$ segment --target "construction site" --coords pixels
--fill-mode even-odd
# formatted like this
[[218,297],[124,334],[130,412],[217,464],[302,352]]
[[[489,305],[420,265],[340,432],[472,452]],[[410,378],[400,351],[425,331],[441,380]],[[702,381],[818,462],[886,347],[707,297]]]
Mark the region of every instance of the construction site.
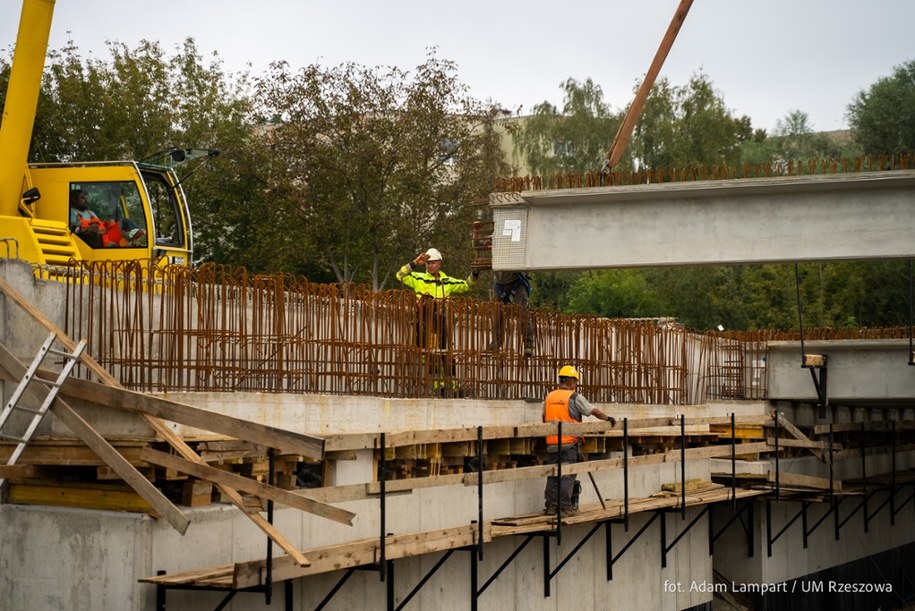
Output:
[[[541,609],[902,609],[915,595],[915,352],[912,328],[805,329],[799,296],[797,332],[695,332],[670,319],[610,319],[466,298],[418,299],[412,290],[375,291],[351,284],[319,284],[287,274],[257,275],[214,263],[193,267],[191,220],[174,164],[217,154],[207,150],[175,150],[156,161],[31,164],[26,163],[54,2],[25,0],[0,135],[0,461],[0,598],[10,610],[133,609]],[[903,157],[849,165],[768,167],[736,177],[728,167],[670,177],[615,171],[565,177],[552,189],[531,178],[505,179],[487,199],[487,218],[468,231],[477,271],[527,271],[915,258],[915,171]],[[544,398],[557,386],[557,371],[571,364],[580,372],[581,393],[612,420],[545,421]],[[117,222],[98,229],[98,247],[85,238],[95,222],[73,217],[73,203],[82,193],[111,198]],[[572,474],[578,479],[574,513],[544,511],[544,482]],[[547,437],[580,436],[583,461],[554,464],[547,460]],[[679,7],[661,49],[670,47],[691,2]],[[420,334],[437,324],[449,334],[446,343],[421,341]],[[572,227],[559,221],[572,212],[580,220]],[[620,129],[631,130],[639,104]]]
[[[841,335],[810,330],[804,341],[808,359],[819,358],[813,382],[801,362],[800,338],[758,334],[694,334],[665,321],[626,321],[531,312],[536,330],[535,355],[523,357],[518,309],[470,299],[452,300],[454,340],[449,356],[418,348],[411,337],[418,313],[412,293],[349,292],[286,277],[244,277],[214,267],[150,276],[140,264],[92,264],[51,271],[10,257],[0,261],[0,333],[4,394],[18,408],[0,431],[41,420],[13,465],[8,459],[20,445],[8,439],[1,445],[5,491],[2,593],[13,609],[131,608],[136,609],[283,608],[559,608],[568,597],[589,608],[632,608],[683,609],[709,605],[716,595],[748,608],[781,595],[802,600],[796,584],[851,583],[866,590],[813,596],[902,601],[909,596],[904,562],[878,579],[854,563],[907,553],[913,538],[912,426],[915,412],[908,328]],[[582,478],[581,514],[559,520],[542,512],[544,479],[558,468],[543,464],[543,437],[564,424],[542,424],[542,399],[566,361],[580,366],[589,398],[617,420],[564,426],[585,437],[586,462],[558,466]],[[427,359],[447,357],[457,364],[445,387],[461,389],[461,397],[442,397]],[[487,352],[495,308],[502,307],[512,338],[500,352]],[[822,576],[844,567],[846,581]],[[33,417],[56,395],[47,417]]]

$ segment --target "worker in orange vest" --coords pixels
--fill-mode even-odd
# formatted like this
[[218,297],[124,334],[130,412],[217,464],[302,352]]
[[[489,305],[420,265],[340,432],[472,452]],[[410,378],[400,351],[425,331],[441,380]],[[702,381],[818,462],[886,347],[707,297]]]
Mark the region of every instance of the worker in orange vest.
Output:
[[[583,416],[593,415],[599,419],[615,424],[615,420],[593,405],[576,390],[580,379],[580,374],[574,366],[566,365],[558,371],[559,387],[547,395],[544,405],[543,422],[581,423]],[[561,517],[568,517],[578,514],[577,504],[573,504],[573,492],[577,484],[576,475],[562,475],[561,482],[558,476],[548,476],[544,494],[546,515],[555,515],[558,511]],[[564,434],[560,440],[557,435],[546,436],[547,451],[544,464],[575,463],[583,459],[581,448],[583,438]]]
[[108,229],[108,224],[97,216],[95,212],[88,207],[88,196],[82,189],[75,189],[70,192],[69,226],[72,232],[78,235],[89,245],[94,248],[104,248],[103,237]]

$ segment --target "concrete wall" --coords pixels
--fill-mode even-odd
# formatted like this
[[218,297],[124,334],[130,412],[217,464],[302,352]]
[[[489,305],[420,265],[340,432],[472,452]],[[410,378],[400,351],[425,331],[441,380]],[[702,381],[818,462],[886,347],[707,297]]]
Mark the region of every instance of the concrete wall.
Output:
[[[880,493],[868,502],[870,517],[867,532],[864,531],[864,513],[859,509],[840,530],[840,538],[836,541],[833,515],[826,515],[829,511],[829,503],[817,503],[809,506],[807,521],[809,531],[825,515],[824,521],[809,535],[806,549],[803,544],[802,518],[796,519],[785,533],[774,542],[772,556],[768,556],[765,504],[757,501],[753,519],[750,526],[754,540],[754,556],[748,556],[746,535],[739,525],[732,525],[715,544],[714,564],[717,571],[730,581],[740,584],[775,584],[800,578],[824,569],[837,566],[915,541],[915,521],[911,518],[913,510],[912,501],[896,516],[895,525],[891,524],[889,503],[877,512],[878,507],[887,499],[887,493]],[[780,503],[772,502],[770,506],[773,538],[801,509],[801,503],[786,500]],[[840,520],[844,520],[860,505],[862,496],[846,497],[840,506]],[[721,506],[716,509],[715,524],[724,525],[731,514],[729,507]],[[907,490],[897,496],[897,508],[912,494]]]
[[[12,601],[11,610],[127,609],[154,609],[155,587],[136,581],[162,570],[172,572],[218,566],[265,557],[266,537],[233,507],[216,505],[189,511],[191,526],[183,537],[166,524],[138,514],[8,505],[0,505],[0,546],[5,552],[0,560],[0,600]],[[678,610],[711,600],[708,592],[673,589],[664,585],[712,582],[704,517],[668,554],[666,569],[661,567],[660,526],[657,520],[613,567],[613,581],[607,581],[607,552],[603,532],[596,533],[551,582],[551,597],[544,597],[542,541],[533,541],[479,599],[483,609],[561,609],[573,604],[581,608],[625,608],[636,598],[642,608]],[[471,523],[478,516],[476,487],[451,486],[419,490],[388,498],[386,531],[398,534]],[[377,536],[380,528],[378,502],[369,500],[339,504],[358,515],[351,528],[290,509],[276,510],[276,527],[303,549]],[[461,608],[470,602],[470,559],[465,551],[455,554],[413,600],[409,608]],[[535,512],[542,506],[542,479],[487,485],[484,492],[485,519]],[[329,609],[384,608],[385,587],[375,572],[357,573],[339,593]],[[394,584],[399,603],[442,554],[395,561]],[[644,496],[679,477],[679,469],[672,464],[633,469],[630,494]],[[295,581],[295,609],[313,609],[343,574],[339,572]],[[487,544],[479,573],[481,585],[523,540],[518,536]],[[167,595],[169,608],[206,609],[215,607],[223,595],[172,590]],[[550,540],[551,567],[555,569],[587,532],[589,525],[564,528],[561,546]],[[613,555],[617,554],[650,516],[633,515],[628,534],[620,524],[612,526]],[[620,473],[599,472],[596,476],[604,495],[622,496]],[[678,514],[667,517],[668,545],[699,511],[689,508],[685,522]],[[262,595],[239,594],[228,609],[266,609]],[[707,464],[690,464],[687,478],[708,477]],[[586,481],[582,504],[597,502]],[[283,598],[282,587],[275,588],[275,603]]]

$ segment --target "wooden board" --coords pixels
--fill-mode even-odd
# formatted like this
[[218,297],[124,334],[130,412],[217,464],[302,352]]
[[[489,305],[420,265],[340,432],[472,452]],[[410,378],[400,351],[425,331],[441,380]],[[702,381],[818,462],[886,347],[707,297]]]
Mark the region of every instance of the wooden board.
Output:
[[135,412],[160,419],[170,421],[275,448],[285,453],[302,455],[321,460],[324,450],[323,439],[313,436],[280,429],[157,397],[76,378],[71,378],[61,388],[61,394],[96,404]]
[[[164,517],[179,533],[184,534],[188,528],[189,520],[171,501],[114,448],[59,395],[52,404],[50,409],[54,416],[69,428],[146,501],[155,510],[150,513]],[[28,369],[4,346],[0,343],[0,366],[15,377],[24,378]],[[25,393],[34,397],[43,402],[50,392],[49,388],[42,384],[30,384],[25,387]]]
[[106,484],[50,483],[43,485],[31,482],[27,485],[10,483],[7,502],[14,504],[60,506],[115,511],[139,512],[157,516],[154,508],[136,492],[126,486]]
[[[243,499],[239,493],[220,484],[221,493],[246,514],[249,519],[278,545],[303,566],[307,565],[308,561],[294,545],[263,516],[258,513],[247,512]],[[48,331],[56,335],[59,342],[72,352],[76,350],[76,343],[67,334],[4,279],[0,276],[0,290],[13,302]],[[143,414],[144,419],[151,428],[166,441],[184,458],[198,462],[204,462],[188,444],[161,420],[149,414]],[[81,362],[104,383],[115,388],[123,388],[121,384],[103,367],[89,355],[84,352],[81,356]]]
[[[780,486],[811,488],[821,490],[826,490],[830,489],[830,480],[827,478],[815,477],[781,471],[778,474],[778,482]],[[833,479],[832,484],[832,490],[837,491],[842,491],[842,481]],[[776,481],[776,473],[770,470],[767,477],[768,482],[774,484]]]
[[153,464],[175,469],[202,479],[227,486],[267,500],[273,500],[288,506],[348,525],[352,525],[352,521],[356,514],[297,495],[285,490],[264,484],[245,477],[186,460],[147,448],[141,454],[141,458]]
[[[305,550],[312,566],[299,568],[286,557],[275,558],[273,564],[273,580],[283,580],[297,578],[357,566],[362,566],[380,561],[379,539],[375,538],[342,544]],[[385,560],[392,560],[470,546],[477,542],[477,525],[465,525],[440,530],[388,536],[385,540]],[[234,570],[234,586],[240,588],[263,585],[264,559],[252,562],[236,564]],[[483,527],[483,543],[490,542],[492,538],[488,524]]]

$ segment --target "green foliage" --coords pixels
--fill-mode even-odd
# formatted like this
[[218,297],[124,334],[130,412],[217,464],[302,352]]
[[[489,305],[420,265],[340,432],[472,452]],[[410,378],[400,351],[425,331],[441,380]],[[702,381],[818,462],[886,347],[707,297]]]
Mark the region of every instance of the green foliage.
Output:
[[33,134],[30,159],[36,161],[65,161],[139,159],[171,146],[218,148],[228,133],[236,139],[243,129],[250,104],[246,96],[247,75],[238,75],[234,85],[222,70],[218,56],[206,67],[192,39],[188,39],[181,50],[169,58],[157,43],[143,42],[134,50],[116,42],[108,43],[112,61],[82,58],[72,40],[62,51],[49,51]]
[[853,158],[860,155],[860,150],[850,143],[831,137],[823,132],[814,132],[808,121],[807,113],[794,109],[776,123],[772,136],[766,137],[764,132],[743,143],[741,150],[741,162],[760,164],[771,163],[776,164],[791,160],[831,159],[844,157]]
[[532,289],[530,303],[532,307],[537,307],[559,312],[568,312],[572,311],[569,304],[571,289],[577,282],[583,272],[571,271],[560,271],[558,272],[538,272],[531,275]]
[[891,76],[880,79],[866,90],[860,91],[848,106],[848,122],[854,131],[857,142],[865,154],[871,155],[908,153],[915,150],[915,60],[910,60],[895,68]]
[[656,317],[660,315],[656,290],[648,284],[645,274],[639,270],[625,269],[610,269],[586,272],[577,278],[569,289],[568,312],[591,313],[610,318],[619,317]]
[[315,264],[331,272],[338,282],[368,282],[377,290],[384,288],[399,267],[433,244],[445,254],[444,271],[460,278],[469,272],[468,232],[475,213],[470,204],[487,195],[503,167],[493,124],[496,111],[470,98],[456,76],[454,63],[431,56],[411,74],[395,68],[368,68],[351,63],[328,69],[313,64],[296,73],[285,63],[274,63],[269,74],[257,82],[259,114],[275,119],[262,136],[259,146],[264,154],[263,191],[271,203],[271,212],[285,230],[270,237],[282,254],[283,265],[296,269]]
[[723,98],[707,75],[700,73],[693,76],[684,87],[672,87],[666,78],[659,78],[652,88],[635,128],[631,143],[632,155],[644,168],[665,169],[702,165],[736,164],[739,160],[741,143],[750,140],[753,135],[751,123],[748,117],[734,118],[726,107]]
[[798,329],[798,298],[800,302],[804,327],[896,326],[908,324],[909,274],[906,261],[883,261],[854,261],[799,264],[796,276],[794,264],[770,264],[747,266],[709,266],[682,268],[660,268],[647,271],[648,283],[657,291],[660,315],[674,317],[691,329],[715,329],[720,323],[724,328],[738,330],[771,329]]
[[589,78],[583,84],[571,78],[560,84],[565,93],[562,110],[545,101],[535,106],[532,114],[513,134],[514,158],[533,175],[546,176],[569,172],[579,173],[601,169],[622,118],[621,114],[614,114],[604,102],[601,88]]

